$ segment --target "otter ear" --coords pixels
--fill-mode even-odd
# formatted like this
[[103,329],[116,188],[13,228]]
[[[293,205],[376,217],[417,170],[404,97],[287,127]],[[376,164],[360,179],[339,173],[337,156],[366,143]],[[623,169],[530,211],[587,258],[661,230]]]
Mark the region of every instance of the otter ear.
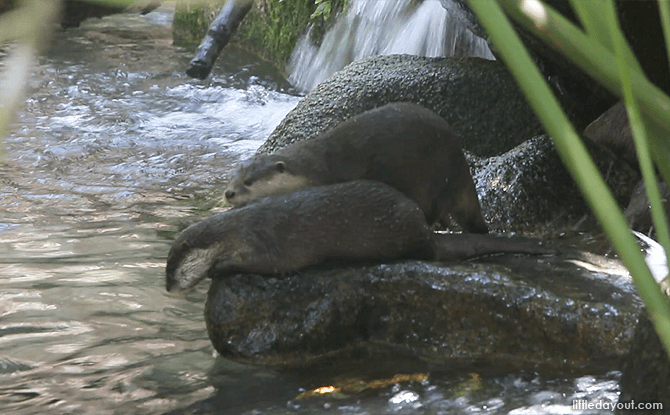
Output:
[[275,168],[277,172],[282,173],[285,171],[285,164],[283,161],[279,161],[275,163]]
[[191,248],[187,241],[183,241],[179,246],[179,251],[182,252],[188,252]]

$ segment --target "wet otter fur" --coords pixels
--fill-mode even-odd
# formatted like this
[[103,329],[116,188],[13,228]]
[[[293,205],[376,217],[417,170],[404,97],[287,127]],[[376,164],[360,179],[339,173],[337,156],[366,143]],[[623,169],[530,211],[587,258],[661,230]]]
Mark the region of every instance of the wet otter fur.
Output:
[[418,204],[430,225],[436,222],[448,227],[452,218],[465,230],[480,233],[488,232],[468,165],[461,148],[460,140],[445,120],[433,112],[418,105],[407,103],[392,103],[354,116],[311,140],[300,142],[268,155],[257,155],[244,163],[236,173],[225,192],[225,198],[230,204],[238,206],[267,195],[288,193],[308,187],[362,179],[378,180],[396,188]]
[[361,180],[304,189],[287,195],[268,196],[248,205],[216,214],[187,228],[178,236],[169,252],[166,269],[166,290],[171,291],[186,290],[205,278],[240,273],[277,274],[289,273],[330,260],[363,261],[383,261],[409,258],[431,260],[454,260],[501,252],[522,252],[536,254],[555,253],[552,249],[540,246],[533,242],[512,240],[491,235],[463,234],[439,234],[431,231],[419,206],[394,188],[380,182]]

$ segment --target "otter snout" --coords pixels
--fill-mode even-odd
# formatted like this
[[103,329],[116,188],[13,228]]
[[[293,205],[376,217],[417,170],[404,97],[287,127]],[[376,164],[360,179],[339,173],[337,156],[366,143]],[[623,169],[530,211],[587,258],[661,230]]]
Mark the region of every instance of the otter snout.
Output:
[[196,285],[208,276],[208,273],[214,262],[222,256],[220,249],[221,246],[215,243],[203,248],[191,248],[188,241],[193,241],[197,238],[202,238],[207,239],[207,235],[203,231],[201,223],[211,226],[212,222],[216,223],[216,220],[207,222],[203,221],[192,226],[183,231],[178,240],[174,243],[167,260],[165,285],[168,292],[175,292],[188,290]]
[[235,197],[236,193],[235,191],[231,189],[227,189],[224,194],[226,200],[230,201]]

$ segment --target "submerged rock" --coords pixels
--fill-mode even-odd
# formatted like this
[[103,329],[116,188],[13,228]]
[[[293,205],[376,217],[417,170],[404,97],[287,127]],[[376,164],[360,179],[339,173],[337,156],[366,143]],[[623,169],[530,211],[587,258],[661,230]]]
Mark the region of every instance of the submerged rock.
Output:
[[78,27],[86,19],[95,17],[100,18],[109,15],[119,13],[126,11],[131,12],[138,12],[145,14],[150,12],[160,6],[160,1],[142,0],[128,1],[124,4],[114,5],[95,4],[87,1],[77,0],[65,0],[63,4],[61,16],[61,26],[64,28]]
[[625,271],[618,270],[619,277],[610,275],[594,257],[533,257],[505,255],[462,263],[436,263],[412,261],[338,269],[310,270],[282,277],[271,277],[246,274],[214,279],[209,290],[205,312],[210,339],[220,354],[231,359],[271,365],[302,365],[314,359],[362,345],[399,348],[426,359],[441,361],[454,358],[487,359],[532,365],[541,364],[562,368],[596,365],[615,368],[618,360],[628,349],[637,317],[639,302]]

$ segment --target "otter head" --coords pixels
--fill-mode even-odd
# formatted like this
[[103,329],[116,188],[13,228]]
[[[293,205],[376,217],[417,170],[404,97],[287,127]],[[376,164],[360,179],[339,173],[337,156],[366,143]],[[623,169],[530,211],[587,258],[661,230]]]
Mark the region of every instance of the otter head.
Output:
[[260,198],[271,195],[287,194],[314,185],[308,178],[295,172],[292,168],[291,160],[279,155],[257,155],[243,164],[238,170],[230,182],[224,194],[227,202],[236,206],[243,205]]
[[226,254],[226,237],[229,233],[225,231],[225,216],[220,213],[186,228],[177,238],[169,251],[166,268],[166,290],[170,292],[183,291],[191,288],[210,275],[210,271],[220,258]]
[[174,245],[169,254],[166,269],[166,290],[170,292],[183,291],[191,288],[207,277],[209,270],[213,263],[212,253],[210,249],[194,248],[189,248],[185,242],[178,246]]

